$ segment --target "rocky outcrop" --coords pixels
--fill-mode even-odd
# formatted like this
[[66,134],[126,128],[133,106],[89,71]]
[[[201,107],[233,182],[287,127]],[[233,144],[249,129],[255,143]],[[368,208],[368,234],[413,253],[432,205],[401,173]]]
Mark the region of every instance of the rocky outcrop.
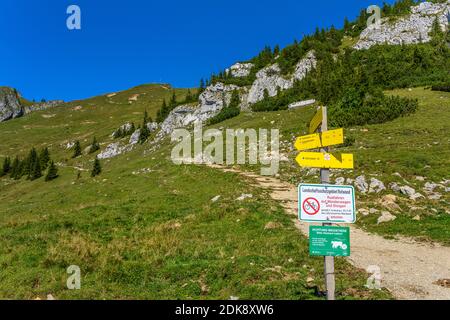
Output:
[[118,142],[110,144],[109,144],[104,151],[100,153],[97,157],[99,159],[110,159],[130,150],[131,150],[132,146],[130,145],[123,146]]
[[1,122],[19,117],[23,115],[24,111],[23,107],[21,105],[17,91],[11,88],[4,87],[0,87],[0,122]]
[[253,104],[262,100],[263,101],[265,89],[271,97],[277,95],[278,90],[285,90],[293,87],[294,82],[297,80],[302,80],[306,75],[309,72],[316,66],[317,61],[314,52],[310,51],[303,59],[299,61],[292,76],[285,76],[281,75],[281,71],[277,63],[268,66],[260,70],[256,75],[256,79],[251,88],[250,89],[247,100],[249,104]]
[[169,115],[161,125],[161,129],[158,135],[158,137],[169,134],[176,128],[186,127],[197,121],[204,122],[218,114],[224,106],[224,103],[230,103],[232,92],[239,89],[239,87],[234,85],[225,85],[222,83],[217,83],[207,87],[205,91],[199,96],[199,105],[195,106],[189,105],[183,105],[175,108]]
[[437,17],[443,31],[448,27],[448,20],[447,16],[450,11],[450,0],[446,3],[436,4],[425,2],[411,8],[412,13],[409,16],[401,18],[394,22],[390,22],[389,18],[383,18],[380,25],[374,24],[367,28],[361,33],[360,38],[354,48],[359,50],[362,49],[367,49],[377,44],[388,44],[392,45],[413,44],[425,42],[429,42],[431,39],[429,34],[432,28],[433,23]]
[[231,76],[236,77],[246,77],[250,74],[252,67],[253,69],[253,64],[251,63],[236,63],[226,70],[227,73],[231,73]]
[[33,105],[24,107],[24,114],[28,114],[32,112],[39,111],[41,111],[60,106],[65,103],[64,102],[63,100],[54,100],[50,101],[34,104]]

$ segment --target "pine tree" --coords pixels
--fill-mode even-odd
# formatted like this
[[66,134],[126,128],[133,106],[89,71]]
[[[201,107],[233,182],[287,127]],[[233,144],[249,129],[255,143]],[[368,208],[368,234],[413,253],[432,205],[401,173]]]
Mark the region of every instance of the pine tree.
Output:
[[29,153],[28,157],[24,160],[23,165],[23,169],[22,174],[27,176],[27,179],[31,179],[36,175],[34,174],[38,175],[38,168],[40,171],[40,165],[39,168],[36,165],[36,163],[39,162],[38,156],[36,151],[35,148],[32,148]]
[[42,149],[39,156],[41,169],[43,170],[47,169],[50,159],[50,154],[48,149],[47,147],[43,149]]
[[75,143],[75,144],[73,148],[74,152],[72,158],[75,158],[81,155],[82,153],[80,142],[77,140]]
[[[93,153],[99,150],[100,148],[100,146],[96,139],[95,135],[92,142],[92,143],[89,149],[89,153]],[[81,151],[81,148],[80,149]]]
[[16,180],[21,178],[21,167],[19,158],[16,156],[11,166],[10,175],[11,178]]
[[100,174],[102,170],[101,167],[100,160],[97,158],[95,158],[95,159],[92,171],[91,172],[91,177],[94,177]]
[[140,129],[139,143],[144,143],[148,138],[150,134],[150,132],[147,126],[147,124],[149,120],[148,115],[146,110],[144,114],[143,124],[141,130]]
[[0,177],[7,175],[11,170],[11,161],[9,157],[6,157],[4,160],[2,170],[0,170]]
[[50,181],[56,179],[58,176],[58,170],[53,161],[50,161],[50,162],[47,173],[45,177],[45,181]]
[[42,172],[40,164],[40,160],[34,148],[33,148],[31,153],[30,154],[30,172],[28,176],[28,180],[29,179],[32,181],[37,179],[41,177],[42,176]]

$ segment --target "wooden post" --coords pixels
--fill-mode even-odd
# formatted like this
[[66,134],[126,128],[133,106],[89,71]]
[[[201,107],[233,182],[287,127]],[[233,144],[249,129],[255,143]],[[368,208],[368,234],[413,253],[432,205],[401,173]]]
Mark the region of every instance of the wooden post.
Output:
[[[334,257],[330,256],[324,256],[324,270],[325,282],[327,294],[327,300],[335,300],[335,272]],[[320,174],[321,184],[330,184],[330,169],[321,169]],[[323,117],[322,124],[320,128],[320,132],[324,132],[328,131],[327,114],[327,106],[322,108],[323,113]],[[322,148],[320,151],[325,153],[329,152],[329,148]],[[323,223],[323,226],[331,226],[331,223]]]

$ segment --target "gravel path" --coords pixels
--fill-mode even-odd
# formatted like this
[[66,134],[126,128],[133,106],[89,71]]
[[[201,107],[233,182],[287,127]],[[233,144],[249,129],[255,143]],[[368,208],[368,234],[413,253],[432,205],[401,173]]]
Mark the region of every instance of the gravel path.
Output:
[[[437,244],[421,243],[408,238],[400,237],[396,240],[388,240],[380,236],[368,233],[356,227],[351,224],[351,257],[347,258],[354,266],[367,270],[371,266],[378,266],[381,274],[381,285],[389,290],[397,299],[420,300],[450,300],[450,281],[444,281],[450,278],[450,248]],[[297,187],[274,178],[261,176],[254,174],[217,166],[212,166],[227,172],[234,172],[249,178],[253,185],[270,191],[273,199],[280,201],[288,213],[297,216]],[[298,229],[308,236],[309,225],[294,219]],[[436,283],[445,283],[447,288]]]

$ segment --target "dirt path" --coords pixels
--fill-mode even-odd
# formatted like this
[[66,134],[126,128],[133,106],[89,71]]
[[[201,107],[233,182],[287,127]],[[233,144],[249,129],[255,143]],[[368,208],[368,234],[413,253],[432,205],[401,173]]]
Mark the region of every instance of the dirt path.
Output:
[[[347,259],[355,266],[366,270],[370,266],[378,266],[381,272],[382,286],[388,289],[397,299],[426,300],[450,300],[450,289],[434,283],[443,279],[450,279],[450,248],[435,244],[420,243],[410,239],[401,237],[397,240],[388,240],[380,236],[365,232],[351,225],[351,256]],[[217,166],[212,167],[228,172],[238,173],[254,181],[253,185],[270,191],[273,199],[280,201],[288,213],[297,216],[297,187],[274,178],[260,176],[255,174]],[[294,219],[298,229],[308,236],[309,225]]]

